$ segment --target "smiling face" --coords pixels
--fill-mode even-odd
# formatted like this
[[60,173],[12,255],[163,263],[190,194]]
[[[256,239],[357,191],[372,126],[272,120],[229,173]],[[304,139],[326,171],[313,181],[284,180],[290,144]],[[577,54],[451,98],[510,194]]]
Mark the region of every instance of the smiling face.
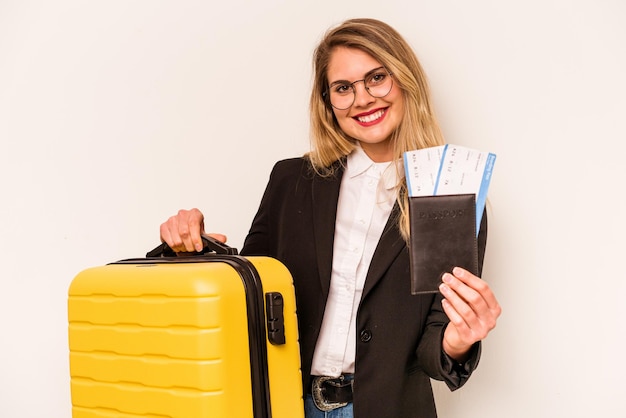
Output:
[[[358,82],[354,84],[355,98],[352,106],[344,110],[333,109],[336,120],[344,133],[358,141],[363,149],[373,161],[378,162],[392,161],[393,157],[393,151],[390,139],[392,134],[399,126],[404,113],[403,97],[400,89],[395,81],[390,92],[385,97],[377,98],[370,95],[366,90],[363,82]],[[367,53],[359,49],[343,47],[336,47],[332,53],[327,72],[327,78],[329,85],[339,82],[353,83],[355,81],[364,79],[372,70],[382,67],[381,63]]]

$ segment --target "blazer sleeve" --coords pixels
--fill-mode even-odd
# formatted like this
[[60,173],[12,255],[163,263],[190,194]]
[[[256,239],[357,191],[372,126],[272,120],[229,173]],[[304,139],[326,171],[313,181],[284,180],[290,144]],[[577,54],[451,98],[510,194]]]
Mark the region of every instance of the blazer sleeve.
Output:
[[[426,329],[418,345],[417,354],[421,366],[431,378],[444,381],[449,389],[453,391],[463,386],[477,367],[481,356],[482,345],[480,341],[475,343],[470,350],[469,357],[464,363],[459,363],[446,354],[443,348],[443,336],[449,321],[441,305],[442,296],[438,294],[434,299],[428,319]],[[486,243],[487,231],[487,215],[484,211],[477,241],[478,247],[478,260],[479,274],[482,274]]]
[[246,256],[255,255],[276,257],[281,241],[279,226],[278,222],[281,214],[285,199],[289,199],[297,185],[301,172],[306,169],[307,160],[303,158],[292,158],[277,162],[271,171],[268,182],[259,206],[241,250],[241,254]]
[[274,166],[270,174],[268,182],[257,211],[243,245],[240,254],[247,256],[275,256],[272,251],[271,236],[271,214],[277,192],[276,192],[281,174],[285,162],[279,161]]
[[272,190],[272,186],[273,170],[258,209],[240,252],[242,255],[251,256],[257,255],[262,256],[270,255],[269,232],[269,221],[270,205]]

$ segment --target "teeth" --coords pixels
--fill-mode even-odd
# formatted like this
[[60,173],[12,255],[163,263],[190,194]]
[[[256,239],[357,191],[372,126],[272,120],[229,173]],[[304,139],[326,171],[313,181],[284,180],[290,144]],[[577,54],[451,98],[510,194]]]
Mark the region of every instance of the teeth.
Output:
[[380,110],[372,114],[361,117],[358,117],[359,122],[368,123],[380,118],[384,114],[384,110]]

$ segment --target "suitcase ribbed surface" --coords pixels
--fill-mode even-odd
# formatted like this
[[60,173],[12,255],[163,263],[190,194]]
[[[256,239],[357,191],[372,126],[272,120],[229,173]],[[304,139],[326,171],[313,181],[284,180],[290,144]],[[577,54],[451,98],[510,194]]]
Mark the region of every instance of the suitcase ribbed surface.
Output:
[[[262,416],[253,405],[247,311],[244,285],[238,272],[230,266],[222,262],[112,264],[82,271],[70,285],[68,305],[71,385],[74,418],[119,417],[165,418],[248,417]],[[284,296],[286,345],[266,344],[272,418],[294,418],[303,417],[294,294],[291,277],[285,267],[274,259],[252,256],[252,261],[261,278],[265,292],[279,292]]]

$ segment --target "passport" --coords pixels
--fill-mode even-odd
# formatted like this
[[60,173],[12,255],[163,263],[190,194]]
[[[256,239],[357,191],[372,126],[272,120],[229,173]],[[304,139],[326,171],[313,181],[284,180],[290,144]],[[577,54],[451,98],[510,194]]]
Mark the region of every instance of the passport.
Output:
[[461,267],[478,276],[478,249],[476,220],[476,203],[474,194],[461,194],[457,195],[409,197],[410,235],[409,245],[410,257],[411,291],[413,295],[428,293],[438,293],[442,275],[447,272],[451,272],[455,266]]

